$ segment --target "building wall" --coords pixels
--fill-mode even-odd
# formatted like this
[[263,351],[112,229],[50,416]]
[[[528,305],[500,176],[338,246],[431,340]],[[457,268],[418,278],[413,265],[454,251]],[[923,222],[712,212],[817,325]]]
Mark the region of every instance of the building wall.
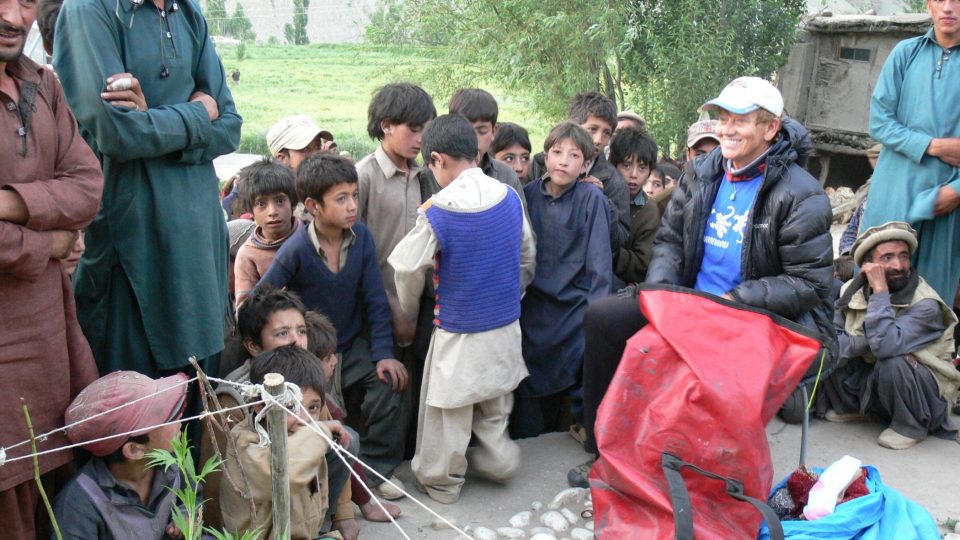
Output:
[[[311,0],[307,14],[308,18],[307,30],[310,43],[356,43],[361,41],[371,13],[375,8],[376,0]],[[271,36],[277,38],[280,43],[285,43],[284,32],[284,25],[293,21],[294,9],[293,0],[226,0],[227,14],[232,14],[238,1],[242,4],[247,17],[251,20],[258,43],[266,43]]]

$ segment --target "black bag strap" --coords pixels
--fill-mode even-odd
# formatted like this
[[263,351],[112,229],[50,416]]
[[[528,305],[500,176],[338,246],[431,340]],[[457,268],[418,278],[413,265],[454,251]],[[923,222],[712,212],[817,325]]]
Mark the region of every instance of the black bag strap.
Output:
[[27,134],[31,127],[32,117],[35,110],[35,102],[38,90],[37,84],[29,81],[21,81],[18,107],[21,123],[18,133],[22,141],[22,153],[23,157],[27,157],[28,147],[28,141]]
[[680,540],[694,540],[694,532],[691,500],[681,472],[684,467],[689,468],[696,472],[709,478],[724,481],[727,494],[736,499],[750,504],[762,514],[769,527],[771,540],[784,540],[784,536],[782,526],[777,515],[764,501],[745,495],[742,482],[715,474],[700,468],[668,452],[663,452],[661,462],[663,471],[668,482],[669,492],[673,509],[675,528],[675,539]]

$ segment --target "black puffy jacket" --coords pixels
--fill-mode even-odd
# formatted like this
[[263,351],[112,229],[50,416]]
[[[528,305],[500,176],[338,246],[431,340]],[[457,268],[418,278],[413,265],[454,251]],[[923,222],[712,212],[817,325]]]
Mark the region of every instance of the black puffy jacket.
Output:
[[[833,245],[830,230],[832,214],[828,198],[819,183],[801,167],[811,148],[807,129],[787,117],[765,160],[765,173],[745,231],[742,252],[742,282],[730,292],[737,302],[770,311],[818,332],[828,349],[835,350],[836,335],[833,327],[832,276]],[[693,288],[704,253],[704,233],[724,172],[721,150],[717,148],[693,162],[694,175],[685,174],[681,179],[666,210],[653,247],[653,256],[647,275],[646,283],[666,283]]]

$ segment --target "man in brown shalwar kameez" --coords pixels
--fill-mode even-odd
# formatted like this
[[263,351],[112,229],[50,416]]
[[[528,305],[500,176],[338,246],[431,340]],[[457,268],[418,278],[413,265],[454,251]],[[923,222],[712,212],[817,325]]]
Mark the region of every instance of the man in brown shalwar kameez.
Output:
[[[81,136],[54,74],[21,54],[27,34],[36,16],[37,3],[32,0],[0,0],[0,197],[0,447],[7,448],[28,438],[20,398],[27,403],[37,434],[63,426],[63,412],[77,393],[98,376],[90,349],[78,326],[70,281],[58,261],[68,256],[78,232],[96,215],[104,181],[97,160]],[[39,496],[33,477],[32,460],[26,459],[0,465],[0,535],[11,540],[36,538],[34,518]],[[74,456],[68,450],[39,457],[40,471],[47,481]],[[68,444],[61,432],[38,443],[38,450],[57,448]],[[7,459],[30,454],[29,444],[8,450]]]

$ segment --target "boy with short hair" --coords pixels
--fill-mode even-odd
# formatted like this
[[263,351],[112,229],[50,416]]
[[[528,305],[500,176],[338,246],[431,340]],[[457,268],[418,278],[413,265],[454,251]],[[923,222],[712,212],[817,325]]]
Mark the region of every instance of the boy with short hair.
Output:
[[293,173],[288,166],[268,157],[246,167],[238,173],[239,197],[244,211],[252,213],[256,228],[239,249],[234,267],[236,306],[240,306],[270,266],[281,245],[303,226],[293,213],[296,195]]
[[626,243],[615,251],[614,260],[614,272],[626,284],[643,282],[652,253],[653,241],[660,222],[660,214],[655,204],[646,204],[644,189],[651,177],[651,170],[656,166],[658,149],[656,144],[646,133],[635,128],[629,127],[622,130],[614,136],[609,145],[610,152],[609,161],[621,174],[626,180],[631,199],[630,209],[631,213],[630,233]]
[[[498,130],[497,120],[499,111],[495,98],[487,91],[476,88],[465,88],[457,91],[451,98],[449,104],[449,114],[461,114],[471,123],[476,132],[478,151],[477,164],[484,174],[513,188],[519,195],[524,206],[526,206],[522,185],[514,171],[506,164],[491,157],[490,152],[492,142]],[[417,173],[429,179],[425,185],[431,188],[420,195],[423,200],[440,191],[441,187],[435,179],[430,168],[424,167]]]
[[[172,442],[180,433],[180,423],[153,427],[180,419],[185,405],[187,376],[180,374],[155,380],[133,371],[116,371],[96,380],[84,389],[65,412],[66,434],[71,443],[79,444],[94,456],[67,485],[54,500],[54,513],[64,538],[115,540],[135,538],[154,540],[180,535],[171,520],[171,513],[178,500],[172,490],[180,488],[185,480],[177,466],[166,470],[149,466],[149,453],[156,449],[172,450]],[[134,434],[96,440],[127,431]]]
[[[327,452],[329,448],[328,439],[338,440],[343,446],[349,443],[350,435],[338,421],[321,421],[321,412],[324,408],[325,377],[319,360],[307,350],[293,344],[264,352],[256,357],[251,364],[250,379],[251,384],[262,384],[266,373],[280,373],[285,381],[299,386],[302,393],[302,406],[294,410],[299,417],[287,413],[287,426],[289,437],[287,443],[291,517],[289,537],[272,530],[272,489],[269,445],[262,445],[256,427],[256,414],[251,414],[231,430],[230,435],[236,445],[237,459],[224,462],[225,473],[220,480],[220,504],[225,526],[231,533],[258,529],[263,538],[283,538],[313,540],[320,535],[328,508]],[[245,478],[249,492],[240,493],[227,478],[227,474],[232,478]],[[309,428],[304,428],[304,423],[313,419],[326,437]],[[255,504],[256,513],[251,515],[250,500]],[[253,408],[257,413],[264,408],[261,403]]]
[[413,343],[419,313],[404,313],[397,302],[393,271],[386,260],[396,245],[415,225],[417,209],[422,200],[420,184],[416,176],[418,168],[416,159],[420,151],[422,133],[426,124],[436,116],[436,109],[430,96],[420,87],[410,83],[387,84],[378,90],[369,105],[367,131],[370,137],[381,142],[377,149],[357,163],[356,169],[359,180],[358,218],[369,230],[375,245],[378,264],[390,307],[394,338],[398,347],[406,347]]
[[508,122],[499,123],[489,152],[497,159],[507,164],[517,175],[520,181],[525,184],[529,181],[528,174],[530,168],[532,148],[527,130],[517,124]]
[[531,376],[520,384],[515,393],[517,398],[510,424],[511,435],[517,438],[535,436],[558,428],[558,417],[563,399],[580,385],[583,350],[582,318],[588,304],[609,294],[613,272],[610,254],[609,213],[604,195],[595,185],[578,181],[596,151],[589,134],[577,124],[567,122],[553,127],[544,144],[546,173],[540,179],[525,186],[531,223],[538,245],[535,277],[523,298],[521,322],[523,341],[523,355]]
[[[318,154],[308,158],[298,169],[296,189],[304,199],[304,207],[313,217],[312,224],[299,231],[282,247],[258,286],[268,284],[276,288],[286,287],[297,294],[309,308],[327,315],[332,321],[338,333],[338,351],[342,356],[342,386],[345,390],[360,384],[365,392],[362,408],[365,417],[367,432],[361,446],[361,458],[385,477],[390,477],[403,458],[406,411],[402,392],[407,386],[407,370],[394,358],[390,307],[381,277],[373,235],[363,224],[357,222],[358,179],[356,170],[350,160],[330,154]],[[403,494],[385,487],[380,495],[399,499]],[[380,478],[371,478],[371,483],[379,488]],[[369,327],[369,342],[366,336],[365,327]]]
[[[584,173],[583,181],[592,183],[602,190],[608,201],[610,216],[610,241],[612,250],[626,243],[630,228],[629,196],[626,184],[619,172],[605,159],[604,150],[609,142],[618,123],[616,104],[609,98],[595,91],[576,94],[571,100],[568,111],[568,121],[578,125],[587,131],[592,141],[594,158]],[[546,170],[544,154],[535,155],[530,171],[530,181],[540,178]]]
[[[532,279],[536,255],[533,237],[517,192],[483,173],[477,165],[476,125],[457,113],[434,119],[423,136],[422,154],[442,190],[421,206],[416,227],[397,246],[388,261],[394,267],[399,298],[403,309],[416,309],[425,284],[425,275],[433,268],[437,302],[434,321],[435,328],[427,356],[419,413],[416,450],[410,469],[430,497],[442,503],[457,502],[467,467],[499,482],[508,479],[520,465],[520,450],[507,434],[507,421],[514,401],[511,393],[527,374],[522,357],[519,321],[521,293]],[[468,451],[472,433],[477,444]]]

